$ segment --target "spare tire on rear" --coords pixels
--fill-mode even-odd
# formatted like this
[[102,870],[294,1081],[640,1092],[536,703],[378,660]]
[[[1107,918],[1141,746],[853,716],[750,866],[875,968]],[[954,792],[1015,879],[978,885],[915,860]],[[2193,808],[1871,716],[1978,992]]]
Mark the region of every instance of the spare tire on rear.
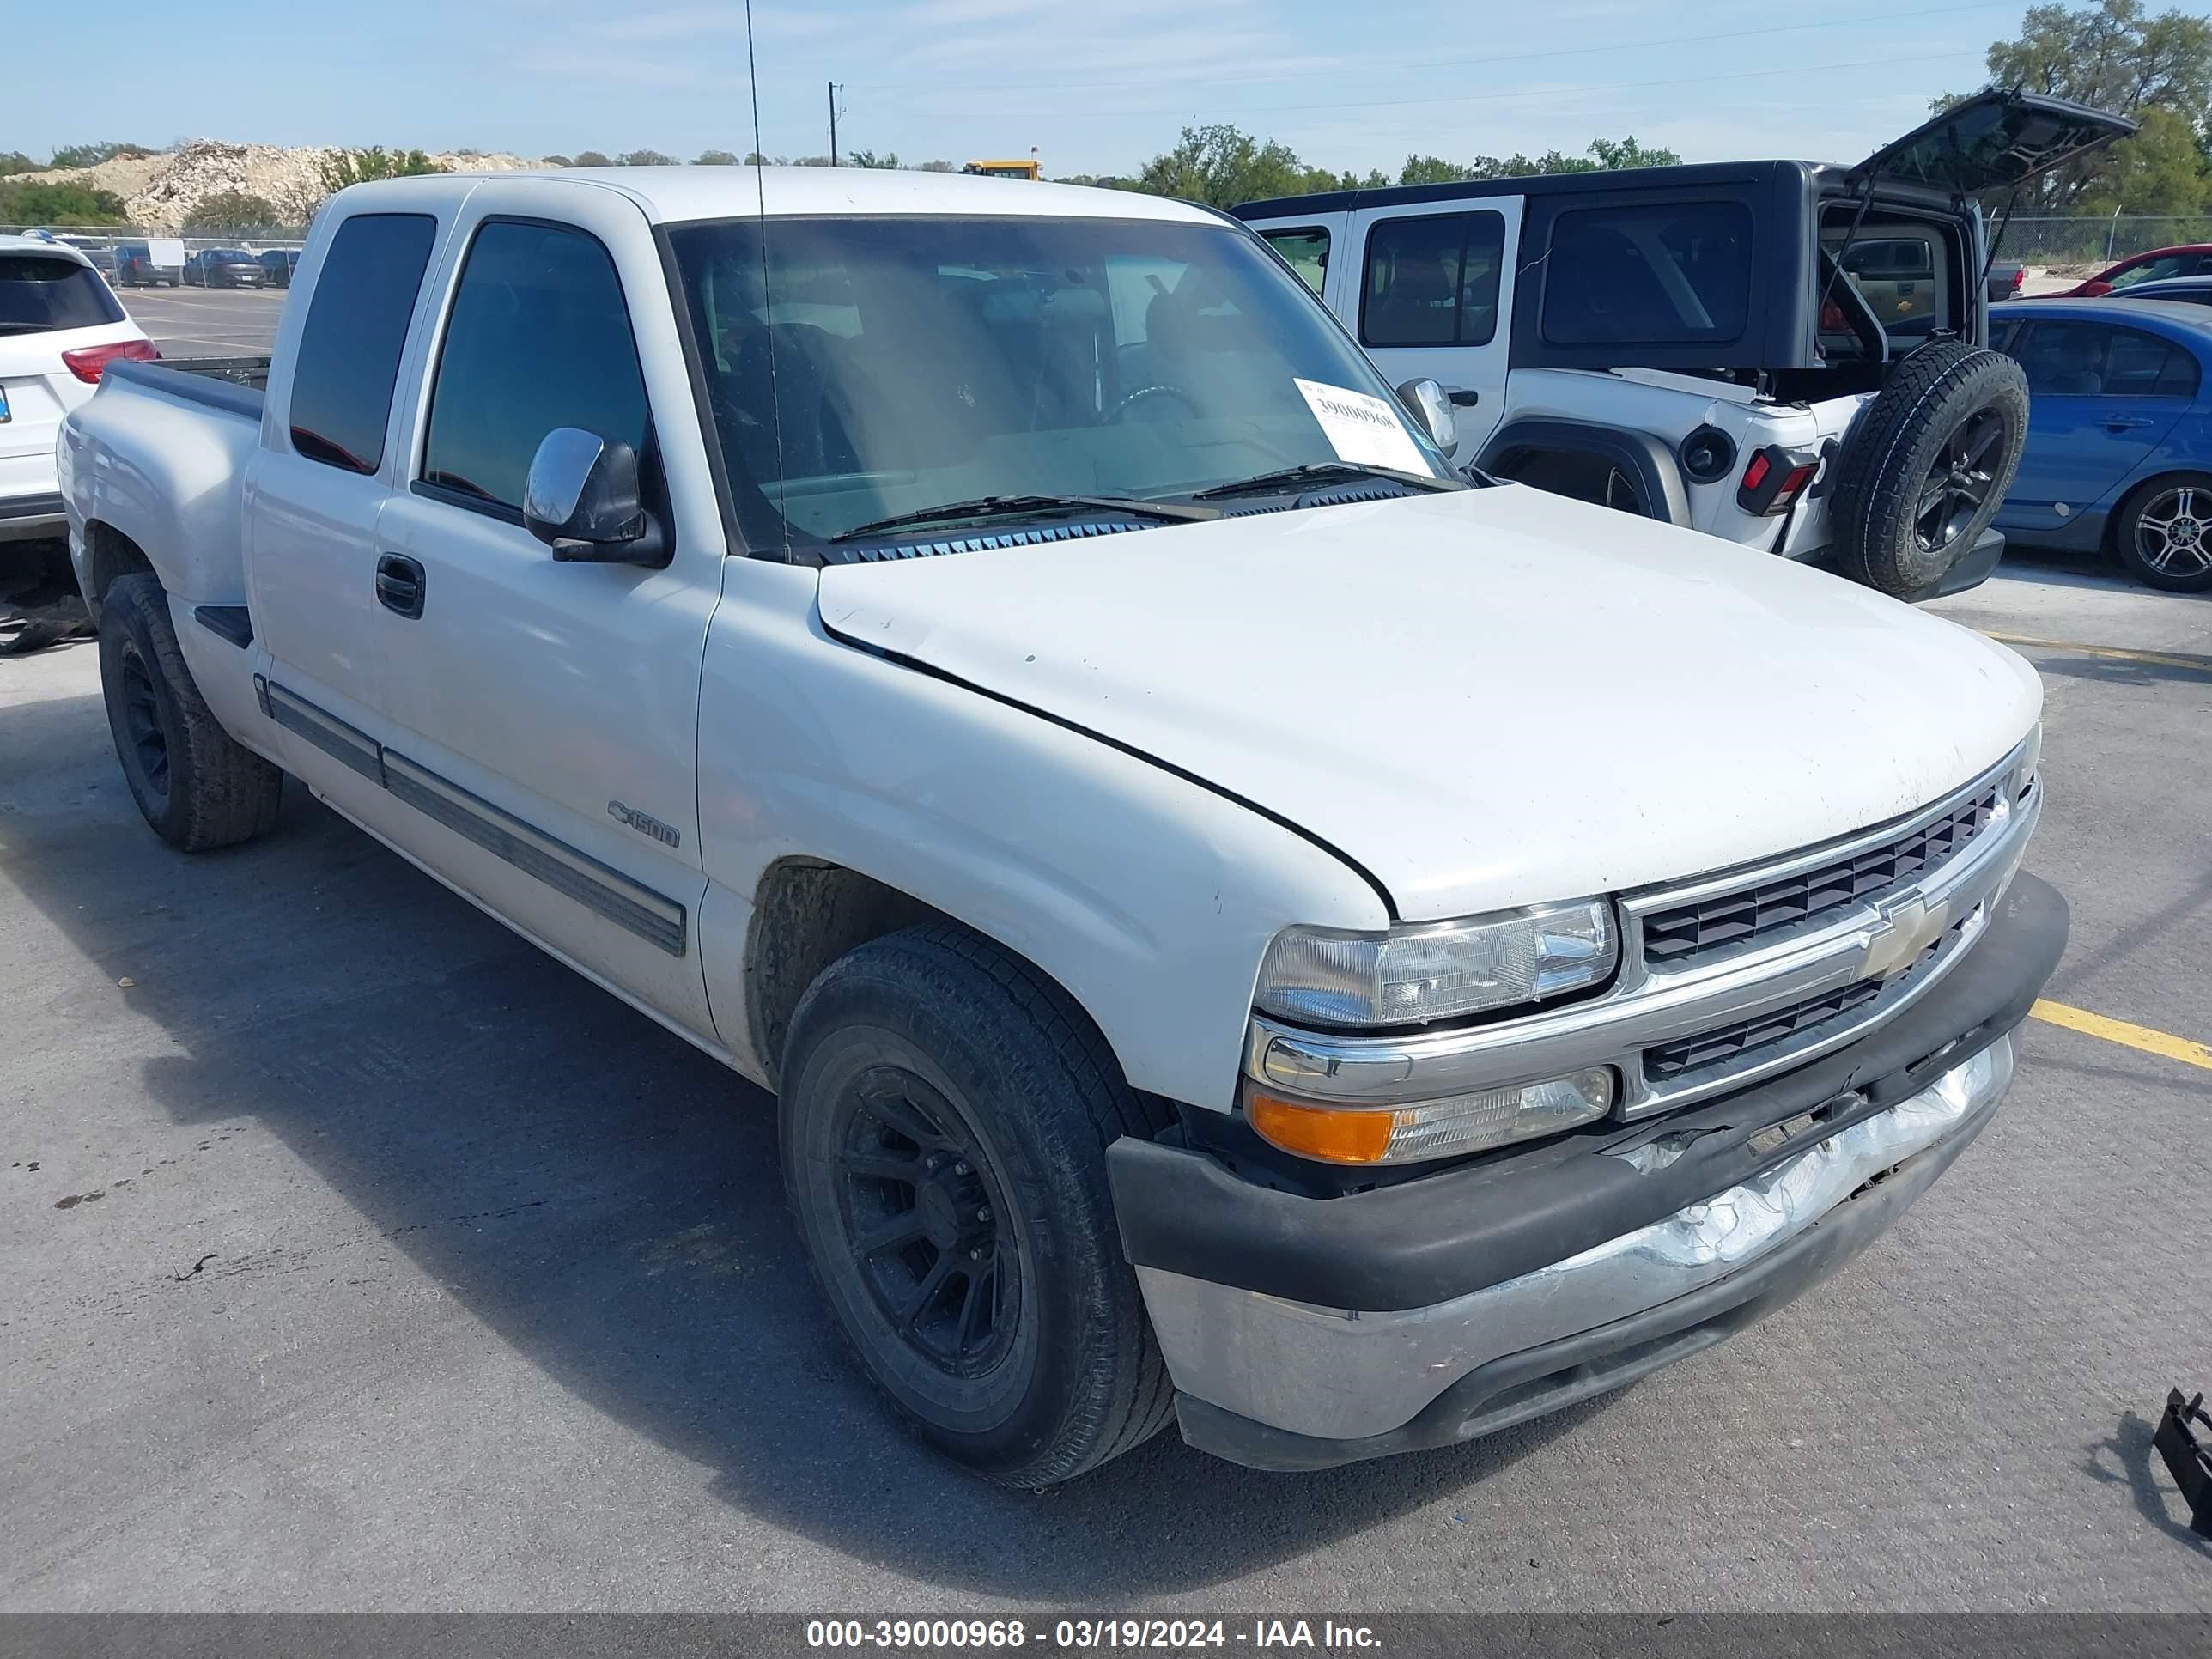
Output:
[[1936,585],[1984,532],[2013,481],[2025,442],[2029,398],[2024,374],[2014,360],[1992,350],[1945,341],[1923,346],[1898,362],[1885,388],[1855,421],[1839,459],[1832,500],[1837,553],[1844,573],[1885,593],[1904,599]]

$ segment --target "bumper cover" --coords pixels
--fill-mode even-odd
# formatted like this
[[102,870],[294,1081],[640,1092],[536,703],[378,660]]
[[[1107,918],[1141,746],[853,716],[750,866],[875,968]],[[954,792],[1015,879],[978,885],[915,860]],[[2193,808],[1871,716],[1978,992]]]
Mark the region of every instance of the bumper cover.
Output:
[[2021,1021],[2063,950],[2067,910],[2049,886],[2022,874],[1956,971],[1923,1000],[1863,1041],[1790,1074],[1714,1103],[1632,1127],[1608,1126],[1349,1198],[1311,1199],[1244,1182],[1210,1157],[1157,1143],[1119,1141],[1109,1155],[1126,1252],[1138,1270],[1174,1377],[1187,1440],[1259,1468],[1316,1467],[1473,1437],[1607,1389],[1723,1337],[1818,1280],[1881,1231],[1979,1133],[2010,1077],[2009,1032]]

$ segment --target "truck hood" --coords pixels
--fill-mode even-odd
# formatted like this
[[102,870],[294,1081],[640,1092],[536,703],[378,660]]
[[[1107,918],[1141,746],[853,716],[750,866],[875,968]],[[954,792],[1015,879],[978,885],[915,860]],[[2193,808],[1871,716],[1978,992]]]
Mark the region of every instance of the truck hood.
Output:
[[826,629],[851,643],[915,663],[1142,752],[1297,825],[1373,875],[1402,919],[1428,919],[1629,888],[1763,858],[1879,823],[1927,803],[1998,761],[2033,728],[2042,693],[2032,667],[1981,636],[1817,570],[1674,527],[1513,486],[1272,514],[1031,546],[823,569],[817,601]]

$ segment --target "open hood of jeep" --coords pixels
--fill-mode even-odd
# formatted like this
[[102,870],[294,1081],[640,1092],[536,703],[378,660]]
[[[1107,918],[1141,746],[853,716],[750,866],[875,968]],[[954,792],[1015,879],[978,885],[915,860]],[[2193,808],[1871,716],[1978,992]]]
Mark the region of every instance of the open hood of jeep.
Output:
[[2033,726],[2041,697],[2034,672],[2002,646],[1832,575],[1697,533],[1516,485],[1267,514],[1064,542],[822,569],[817,603],[828,631],[1133,750],[1291,823],[1374,874],[1402,918],[1426,919],[1630,888],[1771,856],[1878,823],[1934,800],[2001,759]]
[[2082,154],[2138,131],[2133,119],[2042,94],[1998,88],[1976,94],[1878,150],[1851,169],[1852,177],[1939,190],[1961,195],[2009,189]]

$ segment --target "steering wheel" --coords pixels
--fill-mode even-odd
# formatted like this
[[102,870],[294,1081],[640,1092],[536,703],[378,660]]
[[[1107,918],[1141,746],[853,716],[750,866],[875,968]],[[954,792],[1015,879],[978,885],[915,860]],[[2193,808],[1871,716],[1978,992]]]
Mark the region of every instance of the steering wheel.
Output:
[[1135,388],[1120,398],[1104,414],[1103,424],[1120,424],[1127,410],[1144,401],[1165,398],[1182,404],[1191,417],[1195,418],[1199,413],[1194,398],[1182,388],[1165,383],[1152,383]]

